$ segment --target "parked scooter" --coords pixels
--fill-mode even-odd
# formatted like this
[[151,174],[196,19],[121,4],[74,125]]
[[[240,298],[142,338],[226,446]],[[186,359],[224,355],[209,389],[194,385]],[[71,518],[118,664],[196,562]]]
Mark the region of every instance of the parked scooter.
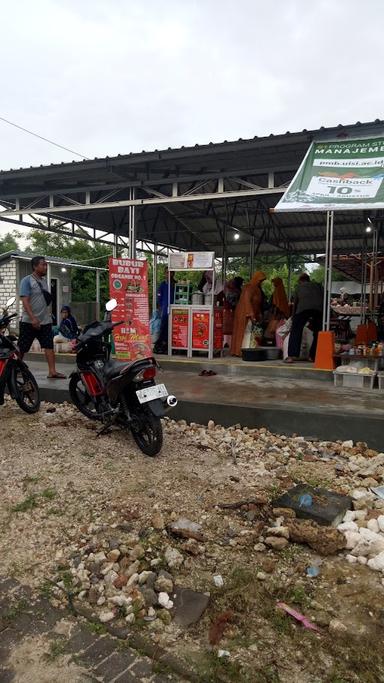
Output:
[[38,411],[40,406],[40,402],[39,389],[36,380],[26,364],[21,358],[20,353],[15,343],[15,338],[10,335],[5,335],[4,332],[12,319],[16,317],[16,313],[8,315],[8,310],[15,302],[15,296],[7,301],[6,306],[0,319],[0,405],[4,404],[4,394],[7,387],[11,396],[18,404],[21,409],[28,413],[34,413]]
[[111,323],[111,313],[117,306],[117,301],[113,299],[106,304],[107,320],[102,322],[96,321],[85,327],[83,333],[78,337],[75,349],[77,354],[77,370],[71,374],[69,389],[72,402],[89,419],[101,421],[104,425],[102,432],[113,425],[130,430],[136,443],[143,453],[149,456],[156,456],[162,448],[163,438],[161,419],[169,408],[174,407],[177,403],[176,397],[169,395],[164,384],[156,384],[155,379],[158,364],[153,357],[126,363],[110,359],[111,345],[107,340],[114,327],[119,326],[123,322]]

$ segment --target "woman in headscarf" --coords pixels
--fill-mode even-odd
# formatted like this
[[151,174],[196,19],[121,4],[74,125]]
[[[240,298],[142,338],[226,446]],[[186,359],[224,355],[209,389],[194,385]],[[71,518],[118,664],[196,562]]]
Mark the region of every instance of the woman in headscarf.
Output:
[[266,275],[262,271],[258,271],[253,276],[250,282],[243,287],[239,301],[235,311],[233,331],[231,345],[231,354],[237,356],[241,356],[241,351],[244,334],[247,324],[250,320],[261,321],[263,313],[265,297],[261,287],[262,282],[266,280]]
[[275,314],[281,317],[288,318],[289,316],[289,305],[284,286],[282,279],[279,277],[277,277],[272,280],[274,287],[272,298],[272,306],[274,310]]

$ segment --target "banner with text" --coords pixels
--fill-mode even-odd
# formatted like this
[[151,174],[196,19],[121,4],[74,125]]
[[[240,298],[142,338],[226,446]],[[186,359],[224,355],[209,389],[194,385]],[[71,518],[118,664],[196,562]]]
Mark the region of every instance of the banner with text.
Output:
[[322,211],[384,208],[384,136],[379,138],[365,139],[357,139],[312,143],[299,169],[287,190],[273,211]]
[[124,324],[114,329],[114,336],[115,350],[117,357],[133,361],[152,356],[152,351],[149,326],[148,281],[148,265],[146,260],[109,258],[110,297],[117,300],[118,306],[112,313],[112,321],[117,322],[123,320]]

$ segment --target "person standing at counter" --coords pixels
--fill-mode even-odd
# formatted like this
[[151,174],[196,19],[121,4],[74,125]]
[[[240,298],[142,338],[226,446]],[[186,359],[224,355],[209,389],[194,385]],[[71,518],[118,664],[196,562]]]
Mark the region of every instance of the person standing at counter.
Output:
[[155,353],[167,353],[168,343],[168,307],[174,303],[175,285],[174,273],[170,272],[170,303],[169,300],[168,269],[165,270],[164,279],[160,284],[158,289],[157,300],[158,309],[161,315],[161,321],[160,334],[154,349]]
[[313,341],[309,355],[311,360],[315,361],[318,334],[321,329],[322,323],[323,301],[323,290],[322,286],[310,280],[309,275],[305,273],[300,276],[295,299],[295,305],[288,345],[288,356],[285,361],[287,363],[292,363],[300,357],[301,342],[304,328],[307,323],[311,320],[311,328],[313,332]]
[[231,345],[231,354],[235,356],[241,356],[241,351],[244,334],[247,324],[250,320],[260,322],[262,318],[265,305],[265,295],[260,284],[266,280],[266,275],[261,271],[257,271],[253,276],[250,282],[243,287],[239,301],[235,311],[233,330]]
[[273,311],[276,315],[281,317],[288,318],[289,316],[289,305],[283,282],[280,277],[275,277],[272,281],[274,288],[272,299],[272,307]]

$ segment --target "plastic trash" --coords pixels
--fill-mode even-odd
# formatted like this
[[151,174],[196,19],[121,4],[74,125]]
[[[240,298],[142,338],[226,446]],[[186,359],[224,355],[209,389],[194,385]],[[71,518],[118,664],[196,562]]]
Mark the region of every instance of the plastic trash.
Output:
[[302,614],[285,603],[283,602],[277,602],[276,607],[284,611],[304,626],[304,628],[318,632],[320,632],[320,629],[306,617]]
[[311,578],[314,578],[318,576],[320,572],[320,568],[317,566],[308,566],[306,570],[306,575]]
[[381,487],[372,487],[371,490],[378,498],[383,499],[384,499],[384,486],[379,486]]
[[313,497],[309,494],[302,494],[299,498],[299,507],[311,507],[313,503]]
[[220,649],[217,654],[218,658],[229,657],[230,657],[230,652],[226,650],[222,650]]

